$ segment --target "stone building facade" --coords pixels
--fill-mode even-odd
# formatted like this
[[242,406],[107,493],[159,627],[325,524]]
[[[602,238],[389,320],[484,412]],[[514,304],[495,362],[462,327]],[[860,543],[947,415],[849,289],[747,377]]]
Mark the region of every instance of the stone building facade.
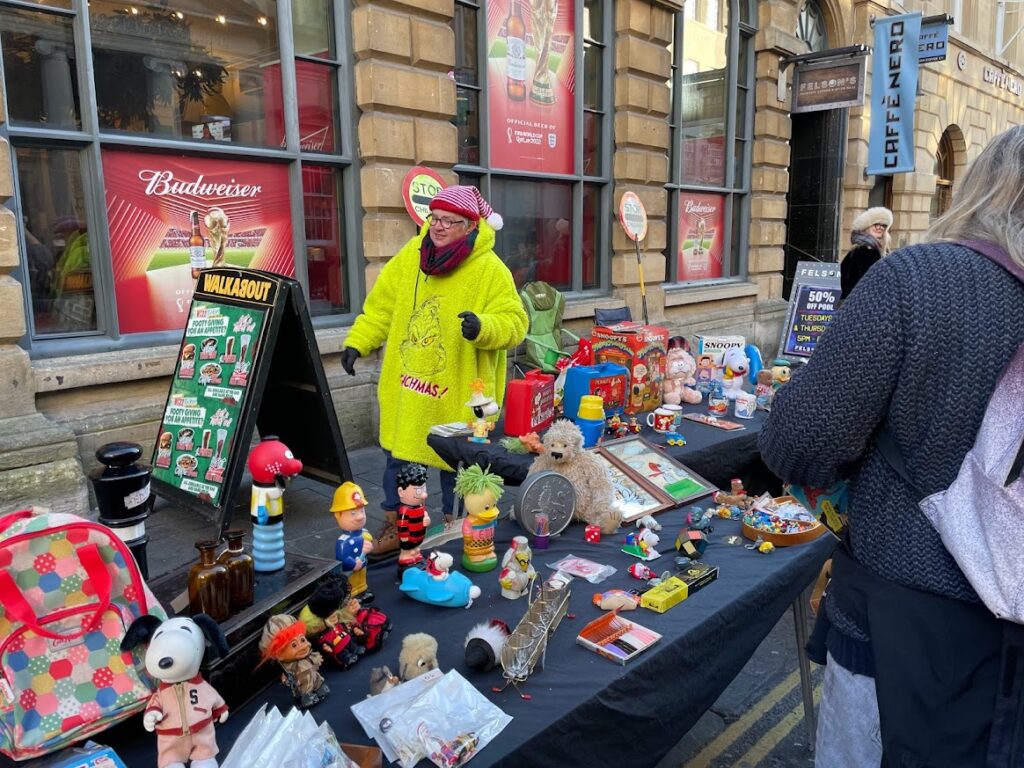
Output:
[[[931,3],[759,0],[575,0],[578,124],[575,172],[557,178],[534,172],[508,178],[484,164],[488,127],[481,117],[474,133],[467,120],[486,98],[486,33],[490,0],[292,0],[288,15],[271,9],[254,24],[274,28],[284,44],[263,62],[263,74],[218,72],[226,108],[270,93],[267,71],[277,71],[284,91],[279,140],[265,120],[253,121],[190,118],[184,101],[170,134],[154,132],[152,118],[111,117],[110,97],[81,49],[73,65],[78,121],[61,134],[49,103],[37,108],[20,92],[11,50],[24,44],[25,3],[9,7],[0,0],[0,45],[5,53],[4,114],[0,114],[0,235],[0,509],[32,502],[79,511],[89,503],[85,474],[96,467],[95,448],[116,439],[152,446],[178,349],[175,333],[119,333],[125,307],[109,308],[116,279],[107,229],[113,228],[108,151],[143,151],[245,160],[244,147],[196,145],[212,131],[234,131],[287,171],[298,276],[326,309],[317,319],[317,339],[348,446],[375,441],[377,359],[361,359],[355,379],[343,375],[339,361],[348,322],[388,258],[416,231],[403,201],[403,177],[414,164],[434,168],[449,182],[483,180],[493,203],[518,201],[531,184],[550,184],[572,210],[549,229],[569,239],[567,320],[574,331],[586,332],[595,308],[627,305],[640,317],[640,274],[636,249],[615,221],[616,202],[629,190],[644,201],[650,226],[640,250],[650,319],[680,334],[741,333],[773,355],[785,313],[784,286],[793,222],[788,200],[794,185],[793,119],[778,86],[783,59],[827,41],[827,49],[871,42],[870,18],[904,12],[957,13],[946,61],[922,66],[915,129],[917,172],[884,179],[866,176],[870,107],[853,107],[830,118],[839,138],[833,169],[837,193],[821,258],[834,261],[845,252],[851,218],[868,204],[889,203],[895,214],[894,240],[899,246],[919,240],[968,163],[996,132],[1024,120],[1024,34],[996,55],[996,2],[957,0],[956,10]],[[31,170],[47,142],[82,153],[81,200],[93,225],[89,242],[97,317],[86,333],[46,334],[29,260],[39,232],[30,232],[37,196]],[[680,217],[682,199],[722,201],[717,226],[727,243],[720,275],[687,280],[680,251],[694,241]],[[98,65],[101,35],[137,34],[132,19],[100,22],[94,3],[72,0],[58,12],[40,5],[41,29],[57,21],[72,31],[65,43],[81,45],[90,33]],[[322,61],[335,98],[333,151],[309,142],[303,122],[304,79]],[[337,197],[327,197],[334,220],[324,246],[311,247],[309,180],[300,169],[308,162],[337,176]],[[248,61],[263,56],[256,33],[222,45]],[[302,14],[307,3],[326,12],[334,36],[319,49],[316,15]],[[720,179],[687,175],[710,152]],[[26,50],[51,51],[53,41],[40,31]],[[175,20],[139,5],[150,24],[174,24]],[[213,0],[209,24],[230,25]],[[184,4],[174,18],[200,13],[199,3]],[[343,263],[320,258],[333,248],[344,253]],[[323,277],[323,264],[344,274],[339,294],[337,275]],[[151,72],[163,64],[150,55],[142,61]],[[1004,40],[1014,33],[1012,17],[1006,17]],[[703,58],[702,39],[717,51]],[[52,242],[68,250],[68,236]]]

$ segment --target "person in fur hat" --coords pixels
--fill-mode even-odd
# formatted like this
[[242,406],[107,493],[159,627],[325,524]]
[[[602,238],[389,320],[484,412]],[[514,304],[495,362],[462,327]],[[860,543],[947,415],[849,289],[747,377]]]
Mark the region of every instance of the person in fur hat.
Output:
[[873,207],[857,215],[852,222],[851,242],[855,246],[846,255],[840,263],[841,283],[841,295],[844,300],[872,265],[889,253],[890,239],[889,231],[893,223],[893,213],[885,207]]
[[453,512],[455,473],[427,443],[428,432],[434,425],[465,420],[465,404],[472,395],[471,385],[477,378],[484,382],[484,394],[500,407],[505,393],[506,351],[524,341],[529,322],[511,273],[494,250],[502,220],[475,186],[455,185],[441,190],[429,204],[430,214],[418,233],[385,263],[345,340],[341,366],[350,375],[355,375],[355,362],[384,346],[377,391],[380,406],[379,443],[388,458],[383,477],[385,523],[375,534],[377,545],[370,559],[377,560],[399,552],[397,473],[404,463],[413,462],[441,470],[442,507],[446,518]]

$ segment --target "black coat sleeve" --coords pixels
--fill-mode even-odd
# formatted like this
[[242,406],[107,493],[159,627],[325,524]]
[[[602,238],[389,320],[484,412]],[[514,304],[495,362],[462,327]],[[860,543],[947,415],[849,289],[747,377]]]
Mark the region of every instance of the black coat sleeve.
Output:
[[841,288],[841,296],[845,300],[853,289],[869,270],[881,258],[879,250],[861,245],[849,251],[840,264]]

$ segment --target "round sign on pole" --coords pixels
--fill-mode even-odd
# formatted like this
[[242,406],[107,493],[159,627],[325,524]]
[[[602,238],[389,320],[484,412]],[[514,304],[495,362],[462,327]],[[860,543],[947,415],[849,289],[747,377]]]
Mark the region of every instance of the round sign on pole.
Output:
[[627,191],[621,198],[619,206],[619,221],[628,237],[635,242],[645,239],[648,227],[648,220],[645,208],[639,197],[633,191]]
[[427,167],[417,166],[410,169],[403,181],[403,197],[407,211],[418,227],[422,226],[429,212],[429,204],[436,195],[447,186],[443,178],[435,171]]

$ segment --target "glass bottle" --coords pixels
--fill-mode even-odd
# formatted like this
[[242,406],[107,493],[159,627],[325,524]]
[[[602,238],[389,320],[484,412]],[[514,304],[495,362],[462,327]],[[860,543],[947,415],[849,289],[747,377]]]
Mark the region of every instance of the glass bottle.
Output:
[[229,529],[225,534],[227,541],[227,548],[220,553],[216,561],[225,566],[228,572],[230,610],[233,615],[254,602],[254,561],[251,555],[244,551],[242,540],[244,536],[244,529]]
[[192,278],[197,279],[201,271],[206,268],[206,257],[205,240],[202,235],[200,230],[199,215],[197,211],[193,210],[190,214],[191,234],[188,243]]
[[197,541],[195,545],[199,552],[199,562],[191,567],[188,578],[189,604],[191,614],[206,613],[218,622],[226,620],[230,614],[228,570],[226,566],[216,562],[216,551],[219,541],[210,539]]
[[526,98],[526,53],[525,44],[526,34],[525,23],[521,13],[520,0],[512,0],[508,17],[506,23],[506,61],[507,95],[510,100],[521,101]]

